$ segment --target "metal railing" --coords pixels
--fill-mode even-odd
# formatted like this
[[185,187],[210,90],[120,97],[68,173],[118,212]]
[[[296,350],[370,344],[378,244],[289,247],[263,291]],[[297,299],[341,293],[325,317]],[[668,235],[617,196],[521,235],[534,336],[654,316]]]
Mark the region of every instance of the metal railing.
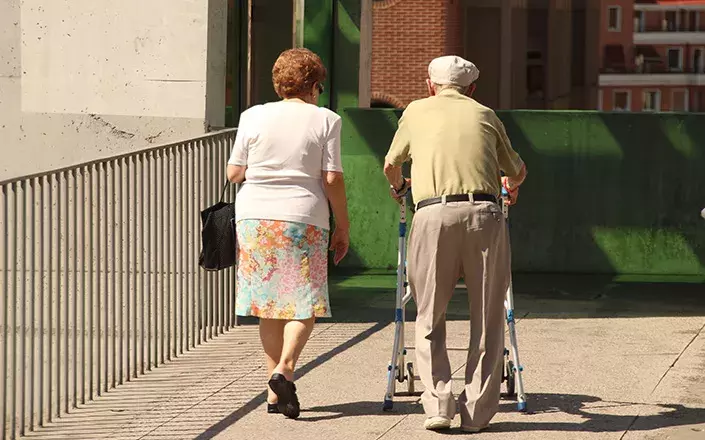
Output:
[[[0,360],[4,373],[0,381],[2,399],[2,438],[15,438],[65,415],[81,405],[191,349],[236,324],[234,312],[234,269],[207,273],[198,266],[200,247],[200,210],[216,202],[226,178],[225,165],[236,133],[232,129],[177,143],[152,148],[39,175],[0,182]],[[231,201],[235,192],[233,187],[229,195]]]
[[705,73],[705,68],[695,67],[690,67],[690,66],[680,69],[670,69],[666,64],[656,63],[646,63],[642,66],[628,65],[630,66],[621,65],[607,65],[600,69],[600,73],[625,74],[633,74],[637,75],[642,74],[666,74],[673,75],[696,74],[701,74]]
[[678,25],[674,22],[669,22],[659,25],[642,25],[635,22],[634,33],[692,33],[705,32],[705,28],[700,27],[696,25],[687,24],[683,24]]

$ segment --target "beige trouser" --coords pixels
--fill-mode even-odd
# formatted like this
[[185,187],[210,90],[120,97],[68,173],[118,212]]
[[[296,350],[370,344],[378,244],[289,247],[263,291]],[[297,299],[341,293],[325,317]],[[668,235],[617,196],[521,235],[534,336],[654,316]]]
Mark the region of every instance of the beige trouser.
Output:
[[498,410],[502,375],[504,342],[504,300],[510,276],[510,255],[508,234],[501,208],[490,202],[457,202],[427,206],[418,210],[414,216],[410,235],[408,266],[410,287],[418,309],[416,321],[416,348],[417,369],[425,389],[421,399],[427,417],[443,416],[453,419],[456,407],[451,388],[451,368],[446,347],[445,313],[459,277],[459,273],[463,272],[469,296],[471,329],[469,350],[465,372],[465,387],[459,398],[461,422],[462,427],[479,428],[486,426]]

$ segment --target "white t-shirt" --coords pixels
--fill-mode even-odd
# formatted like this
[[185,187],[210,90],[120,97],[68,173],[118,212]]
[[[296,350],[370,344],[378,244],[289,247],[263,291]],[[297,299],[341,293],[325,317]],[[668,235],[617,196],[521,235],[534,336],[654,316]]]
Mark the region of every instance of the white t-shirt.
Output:
[[314,105],[293,100],[269,103],[252,107],[241,114],[234,147],[228,163],[234,165],[247,166],[245,180],[236,197],[236,221],[247,219],[281,220],[309,224],[326,229],[330,228],[328,203],[324,192],[321,171],[342,171],[340,146],[341,136],[341,118],[334,112]]

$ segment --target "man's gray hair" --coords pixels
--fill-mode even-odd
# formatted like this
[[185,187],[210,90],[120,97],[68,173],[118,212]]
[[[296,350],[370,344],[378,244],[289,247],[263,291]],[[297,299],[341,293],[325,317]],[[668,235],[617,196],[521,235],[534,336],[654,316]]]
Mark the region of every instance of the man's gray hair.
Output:
[[433,83],[433,84],[438,93],[439,92],[446,89],[450,89],[462,94],[466,92],[470,86],[466,87],[450,84],[438,85],[440,84]]

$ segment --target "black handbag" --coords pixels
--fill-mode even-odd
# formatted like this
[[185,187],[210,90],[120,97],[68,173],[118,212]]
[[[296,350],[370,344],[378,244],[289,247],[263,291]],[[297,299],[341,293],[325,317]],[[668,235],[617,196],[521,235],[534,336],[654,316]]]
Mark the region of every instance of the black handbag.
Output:
[[223,201],[229,182],[226,182],[221,195],[220,201],[214,205],[209,207],[201,212],[202,229],[201,233],[202,241],[202,247],[199,259],[199,265],[204,269],[210,271],[216,271],[232,267],[236,261],[236,252],[235,203],[228,203]]

